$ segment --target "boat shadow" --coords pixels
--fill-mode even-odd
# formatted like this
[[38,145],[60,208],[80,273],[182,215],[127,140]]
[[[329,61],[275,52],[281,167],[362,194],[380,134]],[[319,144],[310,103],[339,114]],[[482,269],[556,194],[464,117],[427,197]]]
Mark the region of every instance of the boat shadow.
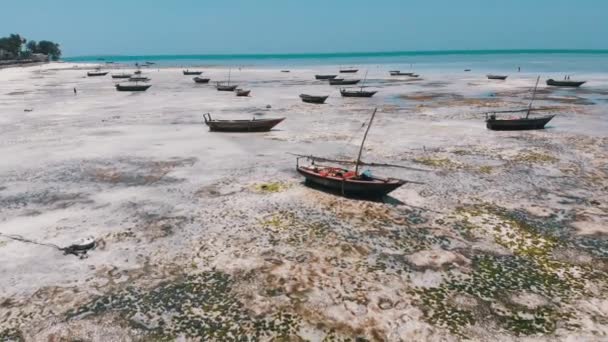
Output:
[[315,183],[303,181],[301,184],[308,188],[321,192],[328,194],[342,197],[355,200],[371,202],[378,203],[382,203],[394,205],[401,205],[405,204],[405,203],[391,196],[386,195],[382,196],[366,196],[347,194],[343,194],[338,190],[329,189],[321,186]]

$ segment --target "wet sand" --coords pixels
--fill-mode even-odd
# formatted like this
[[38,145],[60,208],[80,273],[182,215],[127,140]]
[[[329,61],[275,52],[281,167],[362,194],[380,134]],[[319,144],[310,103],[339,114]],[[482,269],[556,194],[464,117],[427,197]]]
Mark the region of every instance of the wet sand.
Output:
[[[0,238],[0,339],[121,341],[158,339],[231,340],[238,338],[337,341],[359,338],[375,341],[426,340],[600,340],[608,338],[608,119],[608,75],[580,75],[590,81],[579,89],[539,88],[537,105],[555,108],[557,115],[544,131],[498,132],[486,130],[482,112],[527,106],[536,75],[515,72],[505,81],[491,81],[477,73],[421,73],[420,79],[388,76],[388,69],[371,68],[366,85],[380,92],[371,99],[341,98],[337,87],[314,79],[314,74],[335,73],[338,67],[292,68],[290,74],[269,68],[232,70],[232,81],[252,91],[250,98],[216,91],[213,82],[226,80],[228,69],[205,67],[203,76],[212,78],[210,85],[198,85],[176,68],[143,70],[153,86],[145,93],[116,92],[111,77],[85,77],[91,66],[53,63],[43,66],[0,70],[0,232],[64,247],[85,236],[94,236],[98,246],[83,260],[48,247]],[[382,203],[342,198],[306,187],[295,170],[295,153],[354,159],[363,133],[362,126],[376,106],[379,110],[364,150],[364,161],[400,164],[408,168],[373,168],[372,173],[425,183],[404,185]],[[216,118],[287,117],[273,132],[252,134],[211,133],[202,123],[202,114],[209,112]],[[298,94],[331,95],[325,105],[304,104]]]

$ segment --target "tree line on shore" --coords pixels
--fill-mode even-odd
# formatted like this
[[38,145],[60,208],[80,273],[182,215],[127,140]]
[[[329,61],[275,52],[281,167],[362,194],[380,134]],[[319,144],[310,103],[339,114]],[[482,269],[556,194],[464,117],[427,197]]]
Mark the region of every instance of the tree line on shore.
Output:
[[61,52],[60,45],[51,41],[46,40],[42,40],[38,42],[31,40],[29,41],[18,34],[11,34],[7,37],[0,37],[0,60],[15,59],[25,59],[29,58],[34,54],[43,54],[48,56],[52,60],[58,60],[61,56]]

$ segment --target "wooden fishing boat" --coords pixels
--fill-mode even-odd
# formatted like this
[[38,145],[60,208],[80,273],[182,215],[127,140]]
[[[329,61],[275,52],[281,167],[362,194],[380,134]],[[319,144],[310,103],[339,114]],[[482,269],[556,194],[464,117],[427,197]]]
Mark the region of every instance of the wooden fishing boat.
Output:
[[[532,105],[535,98],[540,77],[540,75],[537,79],[533,92],[531,101],[526,109],[517,110],[495,111],[486,113],[486,128],[493,130],[523,130],[544,129],[545,125],[556,115],[548,115],[532,118],[530,118],[530,112],[537,110],[532,108]],[[522,113],[526,113],[525,117],[504,118],[498,118],[496,114],[503,113]]]
[[319,80],[323,80],[334,79],[338,76],[336,75],[315,75],[315,79]]
[[193,80],[196,83],[200,83],[204,84],[209,83],[210,79],[211,78],[204,78],[198,77],[194,77]]
[[329,96],[316,96],[305,94],[301,94],[300,97],[302,100],[302,101],[306,103],[323,104]]
[[115,79],[127,79],[132,77],[132,75],[130,74],[123,73],[121,74],[112,74],[112,78]]
[[219,120],[213,119],[209,113],[203,115],[205,124],[209,127],[210,131],[231,132],[264,132],[269,131],[285,119],[285,118],[262,119],[240,120]]
[[239,85],[235,85],[223,84],[219,82],[217,82],[216,87],[217,90],[220,91],[235,91],[238,86]]
[[579,81],[563,80],[559,80],[547,79],[546,84],[550,86],[567,87],[579,87],[585,83],[587,82],[585,81]]
[[493,80],[506,80],[508,76],[506,75],[497,75],[490,74],[486,75],[488,79]]
[[138,75],[142,73],[141,70],[137,70],[133,73],[137,75]]
[[[305,177],[306,184],[320,187],[320,188],[334,192],[338,192],[344,196],[354,196],[368,198],[382,197],[408,182],[393,178],[383,178],[372,176],[367,172],[359,173],[359,167],[361,163],[361,156],[366,138],[374,118],[377,110],[374,110],[361,144],[355,166],[355,170],[349,170],[341,167],[316,165],[314,161],[323,159],[310,156],[304,157],[298,157],[296,161],[296,169],[298,173]],[[299,162],[301,158],[313,159],[311,166],[301,166]]]
[[200,71],[197,71],[183,70],[183,75],[200,75],[204,72]]
[[362,89],[356,90],[349,90],[345,88],[343,88],[339,90],[343,98],[344,97],[362,97],[369,98],[373,96],[378,92],[376,91],[366,91],[361,88]]
[[134,82],[146,82],[150,81],[150,78],[143,76],[133,76],[129,78],[129,81]]
[[415,74],[412,72],[403,72],[396,70],[392,71],[389,71],[390,75],[393,76],[412,76]]
[[340,69],[339,72],[342,73],[357,73],[358,71],[358,69],[350,68],[346,68],[348,69]]
[[[556,115],[547,115],[533,118],[529,118],[526,114],[526,117],[510,118],[497,118],[496,114],[501,112],[492,112],[490,113],[486,113],[486,128],[493,130],[527,130],[544,129],[546,124]],[[527,112],[527,110],[522,110],[522,112],[525,111]],[[508,112],[515,112],[513,111],[505,111]]]
[[108,74],[110,72],[106,71],[89,71],[88,73],[87,71],[87,76],[90,77],[95,77],[104,76]]
[[250,95],[251,91],[252,90],[236,89],[236,96],[243,97],[248,97]]
[[151,87],[151,85],[147,85],[143,84],[144,85],[136,84],[116,84],[115,86],[118,92],[119,91],[127,91],[131,92],[138,91],[145,91]]
[[358,83],[361,81],[358,79],[349,79],[351,80],[343,79],[330,79],[328,80],[330,85],[353,85]]

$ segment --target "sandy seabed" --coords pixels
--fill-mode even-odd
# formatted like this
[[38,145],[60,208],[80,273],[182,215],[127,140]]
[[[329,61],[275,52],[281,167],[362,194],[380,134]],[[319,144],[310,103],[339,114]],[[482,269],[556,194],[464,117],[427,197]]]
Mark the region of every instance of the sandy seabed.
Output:
[[[111,77],[85,77],[93,65],[57,64],[0,70],[0,232],[64,247],[85,236],[94,236],[98,245],[83,259],[50,248],[0,237],[0,340],[51,341],[246,340],[277,341],[441,341],[474,340],[606,341],[608,333],[608,75],[581,75],[590,81],[579,89],[555,89],[540,85],[537,106],[553,107],[557,115],[544,131],[496,132],[485,129],[483,111],[518,108],[528,104],[536,74],[514,73],[505,81],[489,81],[480,73],[425,73],[418,79],[391,77],[383,67],[371,67],[366,85],[379,91],[372,99],[341,98],[337,88],[313,79],[315,73],[334,73],[337,67],[297,68],[286,74],[271,68],[232,70],[232,81],[252,91],[250,98],[214,90],[213,84],[197,85],[178,68],[144,69],[153,86],[145,93],[116,92]],[[364,161],[398,164],[407,168],[374,168],[372,173],[415,181],[394,191],[383,203],[344,198],[306,187],[295,170],[295,153],[354,159],[368,117],[376,106],[379,110],[364,150]],[[270,133],[240,134],[211,133],[202,123],[202,114],[209,112],[216,118],[287,117]],[[304,104],[298,94],[331,95],[324,105]],[[203,68],[212,82],[226,80],[227,68]]]

